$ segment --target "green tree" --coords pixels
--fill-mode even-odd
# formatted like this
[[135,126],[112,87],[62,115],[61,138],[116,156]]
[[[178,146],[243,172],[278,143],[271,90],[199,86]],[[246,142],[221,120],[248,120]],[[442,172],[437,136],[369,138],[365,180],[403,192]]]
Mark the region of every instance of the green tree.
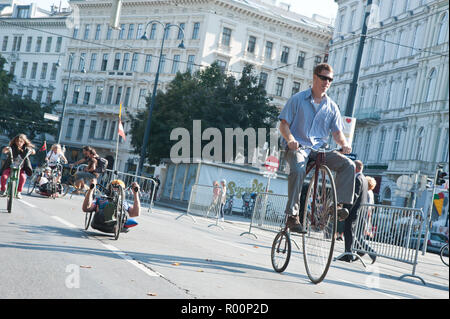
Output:
[[[225,128],[265,128],[268,135],[270,128],[274,127],[277,120],[278,110],[275,106],[270,104],[270,100],[267,96],[264,88],[258,85],[258,79],[252,72],[252,65],[246,65],[243,70],[239,81],[233,76],[226,75],[215,62],[209,67],[194,74],[188,73],[178,73],[165,92],[160,91],[157,93],[155,106],[152,113],[152,122],[149,143],[147,151],[149,164],[158,164],[161,158],[168,158],[170,154],[170,149],[177,141],[170,141],[170,134],[173,129],[181,127],[187,129],[193,137],[193,120],[202,120],[202,129],[213,127],[219,129],[224,139],[225,135]],[[148,116],[148,108],[135,115],[129,114],[131,121],[131,143],[136,153],[140,153],[146,124]],[[202,141],[202,148],[208,141]],[[192,137],[191,139],[191,157],[192,155]],[[151,102],[149,97],[147,103]]]

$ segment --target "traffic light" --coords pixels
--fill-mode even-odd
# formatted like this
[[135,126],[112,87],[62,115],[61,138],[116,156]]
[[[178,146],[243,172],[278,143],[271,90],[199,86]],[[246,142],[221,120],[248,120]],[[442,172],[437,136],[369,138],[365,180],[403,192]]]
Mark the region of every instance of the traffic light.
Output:
[[441,169],[439,168],[437,171],[436,177],[436,181],[435,184],[438,185],[442,185],[446,182],[445,179],[445,178],[448,174]]

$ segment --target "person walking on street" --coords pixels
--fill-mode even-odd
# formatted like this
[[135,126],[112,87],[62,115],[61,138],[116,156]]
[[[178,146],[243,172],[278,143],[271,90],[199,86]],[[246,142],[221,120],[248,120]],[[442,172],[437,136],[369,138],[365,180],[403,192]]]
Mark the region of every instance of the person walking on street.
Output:
[[[287,226],[293,232],[303,232],[299,217],[301,193],[306,173],[306,166],[309,159],[314,159],[317,155],[316,150],[326,143],[331,133],[335,142],[342,148],[341,152],[334,151],[326,155],[325,163],[332,171],[336,172],[336,187],[339,206],[338,211],[339,220],[344,220],[349,214],[349,209],[353,203],[355,164],[343,154],[350,154],[352,149],[343,133],[343,124],[341,114],[337,105],[326,93],[333,80],[333,69],[329,64],[323,63],[315,67],[313,73],[313,84],[311,88],[293,95],[287,102],[279,116],[280,124],[279,130],[283,137],[282,145],[286,150],[286,159],[289,165],[290,171],[288,178],[288,199],[284,213],[288,215]],[[302,146],[308,146],[314,148],[303,150],[298,148]]]
[[[368,183],[366,178],[363,173],[363,164],[360,160],[356,160],[355,163],[356,169],[355,182],[354,203],[350,210],[350,213],[344,224],[344,240],[345,252],[347,252],[337,260],[348,262],[352,262],[353,258],[351,249],[354,236],[353,231],[353,227],[357,219],[360,206],[368,202]],[[375,262],[376,256],[373,250],[368,246],[363,237],[363,234],[355,234],[355,244],[360,249],[368,252],[373,264]],[[358,255],[362,256],[365,254],[358,251]]]
[[224,210],[226,201],[227,183],[225,179],[222,179],[221,182],[220,202],[220,207],[219,212],[220,216],[219,216],[221,221],[224,221]]

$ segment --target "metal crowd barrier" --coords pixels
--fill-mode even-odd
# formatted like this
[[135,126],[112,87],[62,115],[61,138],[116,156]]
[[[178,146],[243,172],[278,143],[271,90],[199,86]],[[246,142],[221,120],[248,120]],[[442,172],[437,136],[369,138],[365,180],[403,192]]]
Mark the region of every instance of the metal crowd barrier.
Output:
[[220,191],[218,196],[214,195],[214,187],[206,185],[194,184],[191,191],[190,196],[188,207],[186,214],[192,218],[195,222],[195,220],[190,214],[207,218],[212,218],[216,219],[216,223],[208,226],[217,226],[223,229],[223,227],[219,225],[220,209],[220,199],[222,195]]
[[255,202],[254,208],[252,213],[252,217],[248,231],[241,234],[241,235],[248,234],[258,237],[252,232],[252,228],[256,228],[276,232],[278,232],[284,223],[285,221],[285,210],[288,196],[279,194],[269,193],[263,192],[265,193],[258,193]]
[[412,274],[401,275],[399,279],[406,277],[414,277],[420,279],[424,285],[426,283],[423,279],[415,274],[420,244],[420,240],[417,240],[422,232],[424,220],[422,210],[409,208],[380,205],[371,205],[367,204],[361,206],[358,212],[358,217],[354,223],[353,230],[352,252],[346,252],[335,258],[335,260],[344,255],[351,255],[360,260],[365,268],[366,266],[364,262],[357,253],[361,253],[372,254],[378,257],[382,257],[413,265]]
[[[133,182],[137,182],[140,187],[140,201],[142,206],[148,206],[148,212],[151,212],[153,206],[157,188],[158,184],[155,179],[148,177],[139,176],[132,174],[107,169],[102,175],[99,179],[99,183],[106,187],[110,181],[115,179],[119,179],[123,181],[126,186],[130,186]],[[133,200],[133,196],[132,192],[126,192],[126,196],[127,200]]]

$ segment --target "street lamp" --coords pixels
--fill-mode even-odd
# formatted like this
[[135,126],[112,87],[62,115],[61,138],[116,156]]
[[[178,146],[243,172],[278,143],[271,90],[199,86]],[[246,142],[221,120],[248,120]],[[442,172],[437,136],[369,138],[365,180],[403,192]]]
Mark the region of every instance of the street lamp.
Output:
[[[141,175],[144,162],[146,155],[147,145],[149,141],[149,137],[150,133],[151,125],[152,112],[155,105],[157,89],[158,82],[161,64],[161,61],[166,33],[171,27],[177,27],[181,31],[182,35],[182,41],[177,47],[181,49],[185,49],[184,42],[183,43],[184,35],[184,30],[178,25],[169,23],[165,24],[157,20],[153,20],[148,22],[144,30],[147,29],[149,25],[153,23],[157,23],[163,26],[163,35],[161,44],[158,64],[151,101],[149,109],[149,114],[147,120],[147,124],[145,130],[143,142],[141,149],[140,159],[137,170],[137,175],[139,176]],[[148,40],[147,35],[146,37],[146,30],[140,40]]]
[[[63,106],[62,111],[61,118],[59,122],[59,130],[57,143],[60,144],[62,133],[62,124],[64,119],[65,111],[69,89],[71,76],[73,63],[74,53],[70,53],[69,58],[69,73],[68,77],[67,90],[65,94]],[[85,63],[85,58],[82,56],[79,58],[83,60],[83,67],[81,71],[82,73],[86,73],[86,71],[84,67]],[[61,65],[58,59],[57,66],[58,67],[62,66]]]

